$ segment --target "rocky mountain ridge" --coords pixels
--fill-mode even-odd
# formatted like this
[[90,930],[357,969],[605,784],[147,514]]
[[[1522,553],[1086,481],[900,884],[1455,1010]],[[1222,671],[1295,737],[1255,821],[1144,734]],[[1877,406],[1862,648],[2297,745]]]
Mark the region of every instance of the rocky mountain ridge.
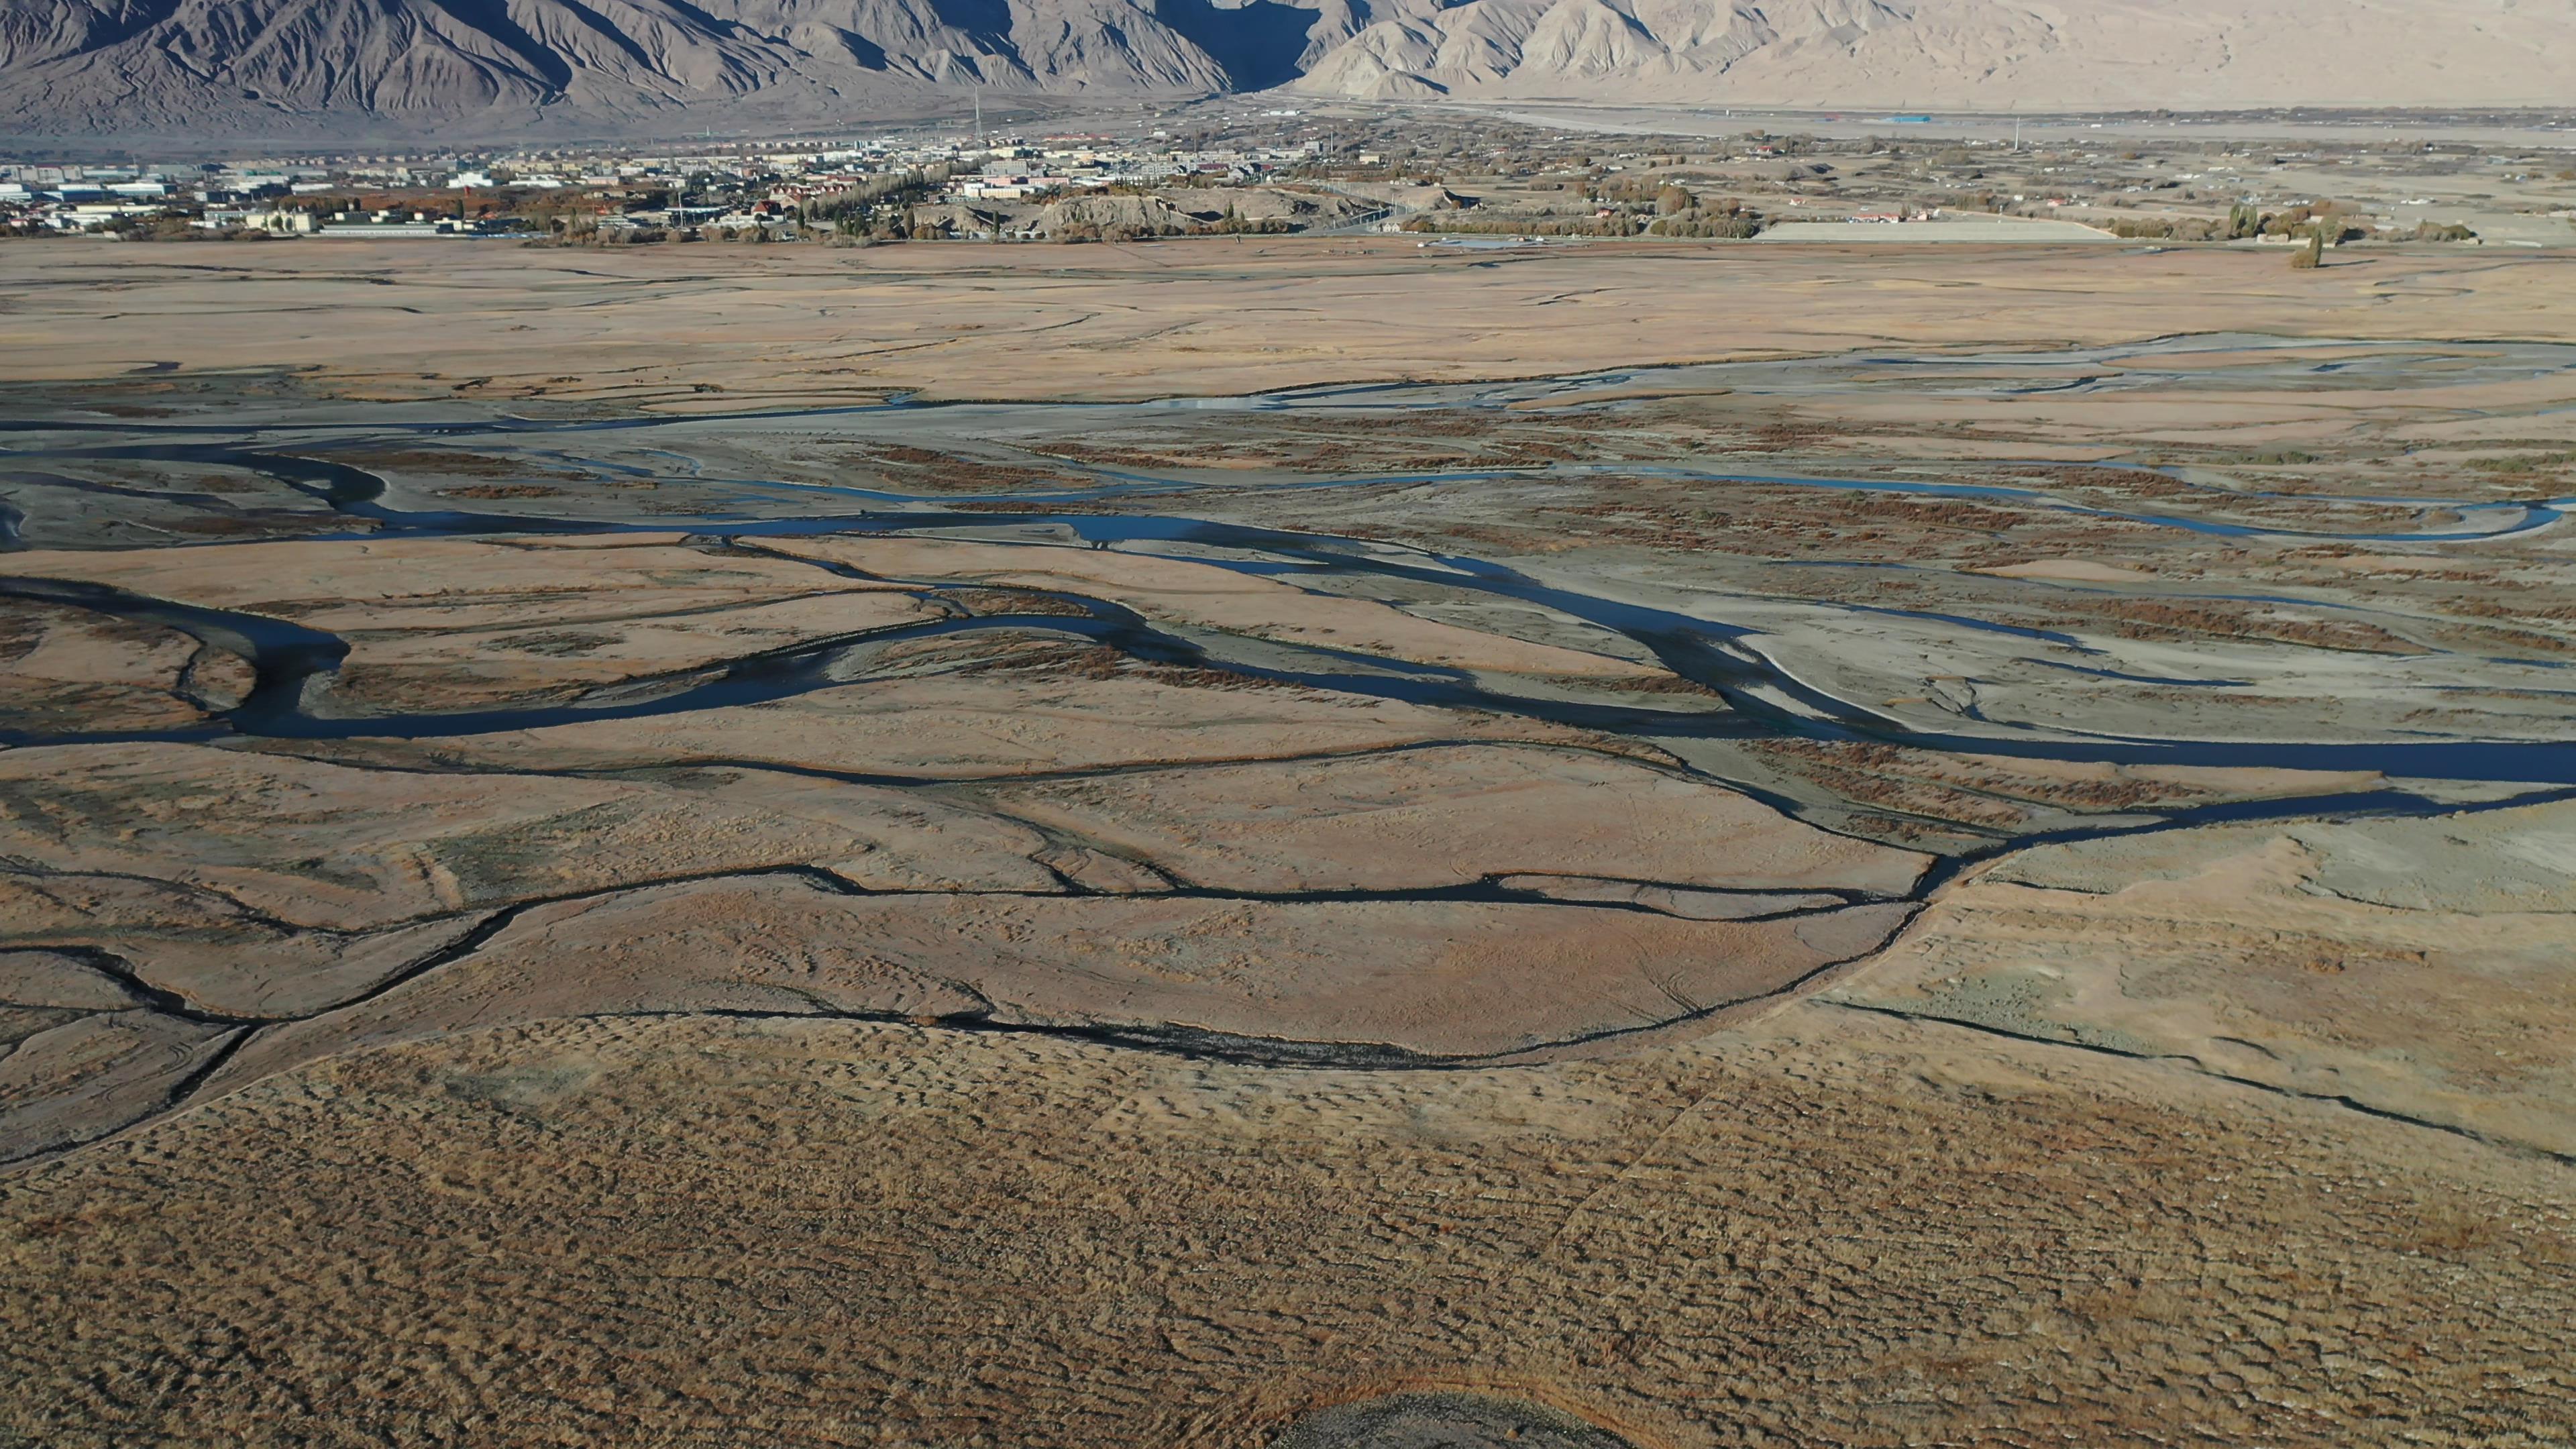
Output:
[[698,0],[7,0],[0,4],[0,130],[17,134],[504,134],[570,126],[645,134],[744,124],[811,123],[942,107],[967,90],[1015,96],[1180,96],[1284,87],[1299,94],[1374,100],[1556,99],[1763,106],[2238,108],[2283,105],[2553,105],[2576,99],[2576,0],[1752,0]]

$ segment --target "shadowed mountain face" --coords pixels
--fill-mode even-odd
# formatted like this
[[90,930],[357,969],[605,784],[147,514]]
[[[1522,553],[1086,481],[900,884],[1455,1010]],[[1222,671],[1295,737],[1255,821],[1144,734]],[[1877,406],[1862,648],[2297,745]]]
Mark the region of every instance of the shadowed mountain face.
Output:
[[1198,0],[610,0],[11,0],[0,12],[0,127],[25,132],[295,131],[335,116],[415,132],[454,118],[502,131],[555,116],[645,129],[710,123],[717,108],[753,103],[769,114],[817,117],[919,102],[944,91],[1205,93],[1272,85],[1299,75],[1308,31],[1327,13],[1269,2],[1229,10]]
[[1287,87],[1306,94],[1372,99],[1535,98],[1776,106],[2232,108],[2277,105],[2553,104],[2567,99],[2560,77],[2576,71],[2576,0],[2083,0],[2050,9],[1973,0],[1101,0],[0,0],[0,131],[20,134],[417,133],[460,126],[491,135],[567,126],[638,131],[880,114],[975,88],[1026,95],[1193,94]]

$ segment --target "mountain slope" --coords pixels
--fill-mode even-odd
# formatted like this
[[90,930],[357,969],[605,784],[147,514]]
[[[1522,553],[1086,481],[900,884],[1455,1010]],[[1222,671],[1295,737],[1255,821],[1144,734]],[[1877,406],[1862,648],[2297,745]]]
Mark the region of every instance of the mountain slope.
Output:
[[0,130],[18,134],[455,134],[580,126],[641,132],[862,116],[978,88],[1020,94],[1192,94],[1282,86],[1307,95],[1379,99],[1566,99],[1764,106],[2232,108],[2277,105],[2566,105],[2576,96],[2576,0],[1447,0],[0,0]]
[[1314,94],[1383,98],[1560,98],[1770,106],[1898,105],[1931,108],[2230,108],[2281,105],[2567,105],[2576,96],[2576,0],[1909,0],[1469,0],[1381,21],[1330,53],[1292,88]]
[[1273,84],[1296,76],[1307,29],[1337,13],[1265,1],[1225,10],[1201,0],[446,0],[0,0],[0,129],[163,132],[190,127],[276,131],[336,117],[414,128],[448,118],[532,118],[548,112],[612,123],[711,123],[727,103],[757,102],[765,112],[823,114],[954,91],[1203,93]]

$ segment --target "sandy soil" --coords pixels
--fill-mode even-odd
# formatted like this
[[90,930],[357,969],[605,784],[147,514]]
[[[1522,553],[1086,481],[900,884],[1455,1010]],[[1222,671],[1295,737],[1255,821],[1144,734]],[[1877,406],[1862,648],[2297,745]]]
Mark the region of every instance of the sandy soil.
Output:
[[1393,379],[1525,376],[1652,363],[1837,350],[1880,343],[2050,346],[2210,331],[2294,331],[2312,336],[2570,339],[2561,259],[2383,255],[2301,276],[2273,256],[2211,251],[1949,246],[1932,253],[1821,246],[1779,251],[1615,243],[1504,258],[1422,251],[1411,240],[1252,240],[1077,248],[916,245],[859,250],[550,250],[358,243],[213,247],[61,245],[14,248],[0,379],[101,378],[172,359],[191,372],[294,366],[349,397],[546,397],[713,411],[918,390],[928,397],[1153,397]]
[[10,1432],[51,1445],[356,1442],[1257,1445],[1317,1406],[1408,1387],[1472,1388],[1557,1407],[1651,1445],[2549,1443],[2576,1412],[2557,1352],[2575,1246],[2564,1170],[2421,1129],[2100,1055],[1810,1005],[1760,1027],[1595,1063],[1437,1075],[1240,1067],[1043,1038],[817,1022],[562,1020],[335,1058],[0,1187],[12,1235],[1,1351]]
[[2576,812],[2555,804],[2426,822],[2380,822],[2211,831],[2033,850],[1949,891],[1895,947],[1835,999],[2174,1064],[2282,1091],[2345,1103],[2576,1161],[2576,1118],[2563,1043],[2572,1028],[2565,946],[2576,923]]

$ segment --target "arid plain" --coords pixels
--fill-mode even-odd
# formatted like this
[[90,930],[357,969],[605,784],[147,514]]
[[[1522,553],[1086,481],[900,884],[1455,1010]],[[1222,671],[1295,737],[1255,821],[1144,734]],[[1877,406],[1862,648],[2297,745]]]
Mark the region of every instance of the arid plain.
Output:
[[17,247],[0,303],[0,1443],[1422,1445],[2546,1445],[2576,1442],[2576,708],[2576,315],[2564,256],[2378,248],[2310,272],[2227,249],[1596,246],[1464,253],[1376,239],[602,252],[346,244]]

